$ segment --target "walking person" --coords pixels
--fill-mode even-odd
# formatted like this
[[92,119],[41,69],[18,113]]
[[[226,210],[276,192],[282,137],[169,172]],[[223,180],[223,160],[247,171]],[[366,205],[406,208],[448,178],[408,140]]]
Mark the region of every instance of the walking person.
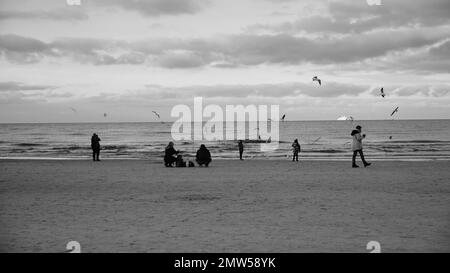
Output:
[[101,146],[100,148],[100,143],[101,139],[99,137],[96,133],[94,133],[91,138],[91,146],[93,153],[93,161],[100,161],[99,157]]
[[240,160],[243,160],[243,154],[244,148],[243,141],[241,140],[239,140],[238,146],[239,150],[239,154]]
[[371,164],[366,161],[363,152],[363,147],[362,143],[363,139],[367,136],[365,134],[361,134],[362,130],[362,127],[358,125],[355,130],[352,131],[351,136],[353,137],[352,148],[353,152],[352,163],[352,168],[356,168],[360,167],[356,164],[356,157],[358,152],[364,165],[364,167],[370,166]]
[[298,154],[300,153],[301,147],[298,141],[298,139],[295,139],[292,145],[293,152],[293,156],[292,160],[293,162],[296,161],[298,162],[299,161],[298,158]]

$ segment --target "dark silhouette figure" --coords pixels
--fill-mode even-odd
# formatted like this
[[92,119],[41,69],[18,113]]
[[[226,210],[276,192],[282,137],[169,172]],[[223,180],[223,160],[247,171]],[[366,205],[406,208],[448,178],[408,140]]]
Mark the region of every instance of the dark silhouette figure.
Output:
[[184,161],[182,155],[179,154],[176,159],[176,167],[187,167],[186,161]]
[[298,141],[298,139],[295,139],[292,145],[293,153],[293,158],[292,160],[293,162],[296,161],[298,162],[299,161],[298,158],[298,154],[300,153],[301,147]]
[[91,138],[91,146],[93,153],[93,161],[100,161],[99,156],[101,147],[100,146],[100,142],[101,140],[96,133],[94,133]]
[[203,143],[200,147],[196,154],[196,161],[200,166],[205,165],[207,168],[209,164],[212,161],[210,152]]
[[168,146],[165,149],[164,163],[166,167],[173,167],[173,163],[177,161],[177,157],[176,156],[179,152],[174,149],[174,144],[173,142],[169,142]]
[[364,165],[364,167],[370,166],[371,164],[366,161],[363,152],[362,140],[367,136],[364,134],[361,135],[362,128],[358,125],[355,131],[354,129],[351,133],[352,138],[353,136],[352,151],[353,149],[352,166],[353,168],[357,168],[359,167],[356,163],[356,157],[358,152]]
[[243,160],[243,154],[244,148],[243,141],[241,140],[239,140],[238,146],[239,150],[239,154],[240,160]]

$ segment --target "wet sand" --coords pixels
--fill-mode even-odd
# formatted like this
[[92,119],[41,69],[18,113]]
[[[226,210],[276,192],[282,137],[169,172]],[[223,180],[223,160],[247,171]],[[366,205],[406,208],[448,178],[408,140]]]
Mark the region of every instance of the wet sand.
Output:
[[0,252],[63,252],[68,241],[75,240],[81,243],[82,252],[368,252],[365,245],[372,240],[380,242],[382,252],[450,252],[450,176],[449,161],[411,162],[376,162],[368,168],[351,169],[349,162],[313,161],[294,163],[287,160],[214,160],[210,168],[164,168],[162,163],[134,160],[107,160],[95,163],[88,160],[0,160]]

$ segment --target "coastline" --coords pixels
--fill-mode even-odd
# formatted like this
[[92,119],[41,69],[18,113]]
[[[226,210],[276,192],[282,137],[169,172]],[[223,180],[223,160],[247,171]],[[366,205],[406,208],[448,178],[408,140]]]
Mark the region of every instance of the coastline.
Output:
[[[438,157],[430,157],[426,158],[421,156],[416,157],[412,156],[382,158],[376,157],[370,158],[372,157],[366,155],[366,159],[371,162],[422,162],[445,161],[450,161],[450,157],[446,156]],[[93,160],[89,157],[82,158],[64,157],[0,157],[0,162],[3,161],[74,161],[89,162]],[[351,161],[351,155],[346,157],[299,157],[300,162],[318,161],[325,162],[329,161],[332,162],[346,162]],[[103,161],[133,161],[156,162],[162,162],[164,158],[156,159],[132,158],[125,158],[121,157],[117,158],[111,157],[106,158],[99,158]],[[250,158],[245,158],[246,161],[264,161],[285,162],[289,162],[293,159],[285,157],[262,157]],[[214,161],[238,161],[238,158],[213,158]],[[193,160],[189,156],[184,159],[188,159]]]

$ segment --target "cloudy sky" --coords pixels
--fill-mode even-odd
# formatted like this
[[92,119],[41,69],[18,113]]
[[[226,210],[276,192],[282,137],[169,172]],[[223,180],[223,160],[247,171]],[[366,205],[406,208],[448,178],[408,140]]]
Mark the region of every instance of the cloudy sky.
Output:
[[[178,104],[193,105],[193,96],[203,96],[205,104],[278,104],[289,120],[333,120],[343,115],[352,116],[358,119],[387,119],[392,109],[400,106],[399,119],[429,118],[450,118],[450,0],[381,0],[383,5],[368,5],[366,0],[170,0],[125,1],[113,0],[81,0],[81,6],[70,6],[63,0],[0,0],[0,122],[76,122],[111,121],[155,121],[153,110],[160,112],[163,120],[174,120],[170,116],[171,108]],[[377,94],[382,86],[388,95],[384,100]],[[324,81],[321,87],[311,79],[316,75]],[[108,112],[107,120],[102,116]]]

